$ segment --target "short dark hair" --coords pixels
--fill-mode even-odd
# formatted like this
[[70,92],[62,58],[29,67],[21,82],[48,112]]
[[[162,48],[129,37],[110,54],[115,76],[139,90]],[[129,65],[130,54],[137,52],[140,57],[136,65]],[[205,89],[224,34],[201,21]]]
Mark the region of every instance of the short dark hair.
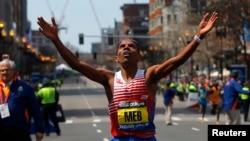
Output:
[[233,77],[238,77],[239,73],[239,71],[237,70],[233,70],[230,72],[230,76]]

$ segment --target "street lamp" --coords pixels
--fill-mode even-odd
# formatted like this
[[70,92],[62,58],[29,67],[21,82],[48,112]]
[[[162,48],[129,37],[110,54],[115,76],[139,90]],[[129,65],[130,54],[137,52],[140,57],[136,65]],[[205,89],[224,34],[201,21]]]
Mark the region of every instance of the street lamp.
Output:
[[220,58],[220,62],[219,60],[220,64],[220,75],[221,75],[220,79],[223,80],[223,38],[226,38],[226,27],[222,26],[217,26],[216,29],[216,36],[220,38],[220,53],[219,51]]
[[0,33],[2,33],[2,29],[3,31],[5,24],[4,26],[4,22],[0,21]]
[[[4,35],[3,36],[4,31],[5,30],[3,30],[5,26],[4,22],[0,21],[0,43],[2,43]],[[0,48],[0,54],[2,52]],[[0,44],[1,47],[3,45],[1,44]]]
[[0,39],[1,45],[1,54],[8,53],[6,54],[10,54],[10,47],[13,46],[15,34],[15,31],[12,29],[7,32],[5,30],[5,23],[1,21],[0,22],[0,37],[1,41]]

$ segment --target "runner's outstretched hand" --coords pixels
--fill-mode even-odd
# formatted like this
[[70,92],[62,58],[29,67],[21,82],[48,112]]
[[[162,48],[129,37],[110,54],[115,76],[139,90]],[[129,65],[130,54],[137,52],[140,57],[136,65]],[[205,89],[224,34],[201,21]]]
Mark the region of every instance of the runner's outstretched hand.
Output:
[[50,24],[46,21],[42,18],[44,17],[38,17],[37,25],[38,24],[40,26],[39,31],[43,33],[44,35],[52,40],[56,40],[54,39],[59,38],[58,35],[58,27],[55,21],[55,18],[53,17],[51,17],[52,24]]
[[213,27],[215,23],[218,18],[218,13],[214,12],[213,12],[211,16],[208,16],[211,14],[207,13],[205,14],[198,27],[199,32],[198,30],[198,32],[200,36],[200,38],[204,38],[204,37]]

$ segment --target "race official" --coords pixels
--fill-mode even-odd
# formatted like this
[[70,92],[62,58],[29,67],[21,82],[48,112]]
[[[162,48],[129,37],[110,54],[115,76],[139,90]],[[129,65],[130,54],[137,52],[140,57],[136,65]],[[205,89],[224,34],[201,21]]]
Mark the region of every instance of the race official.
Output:
[[50,122],[49,124],[50,118],[55,128],[56,132],[57,135],[60,136],[61,132],[58,121],[56,116],[56,112],[59,99],[59,94],[54,85],[55,84],[50,81],[45,79],[45,80],[43,83],[43,88],[42,88],[37,92],[37,96],[40,102],[43,114],[43,118],[45,123],[45,130],[46,136],[49,136],[50,134],[51,129],[50,128]]
[[31,141],[30,130],[30,119],[33,118],[35,127],[35,133],[37,141],[41,141],[43,138],[44,128],[42,116],[37,97],[36,97],[32,88],[27,82],[20,80],[16,79],[15,75],[16,73],[15,69],[16,67],[15,62],[7,58],[0,61],[0,119],[0,141]]

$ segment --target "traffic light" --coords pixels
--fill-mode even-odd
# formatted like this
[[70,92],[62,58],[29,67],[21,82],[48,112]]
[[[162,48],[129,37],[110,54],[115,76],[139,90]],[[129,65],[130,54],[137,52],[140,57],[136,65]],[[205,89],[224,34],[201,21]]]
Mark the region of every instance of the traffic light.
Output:
[[95,51],[93,54],[93,59],[97,59],[97,53]]
[[84,34],[80,33],[79,36],[79,44],[82,45],[84,44]]

